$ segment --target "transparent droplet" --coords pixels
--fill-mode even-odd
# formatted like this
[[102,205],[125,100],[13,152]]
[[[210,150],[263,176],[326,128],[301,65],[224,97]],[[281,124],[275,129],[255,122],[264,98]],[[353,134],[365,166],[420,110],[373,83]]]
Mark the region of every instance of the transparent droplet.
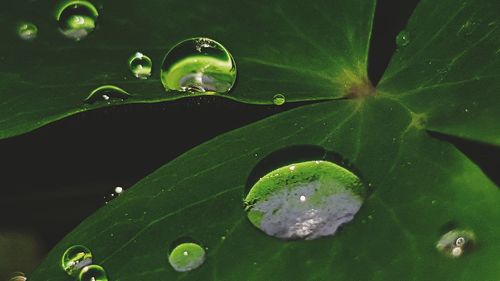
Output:
[[455,229],[444,234],[439,240],[436,245],[436,248],[441,252],[450,257],[455,258],[459,257],[466,253],[471,251],[473,248],[476,240],[474,232],[467,230]]
[[122,101],[126,99],[131,96],[126,91],[118,87],[111,85],[106,85],[97,88],[93,90],[89,96],[85,99],[85,103],[92,104],[99,101],[105,101],[109,103],[112,101],[117,100]]
[[284,104],[286,100],[285,101],[285,96],[282,94],[277,94],[273,96],[273,104],[278,105],[282,105]]
[[12,277],[8,280],[11,281],[26,281],[27,279],[27,278],[23,272],[15,272],[10,275]]
[[134,76],[140,79],[146,79],[151,75],[152,67],[152,61],[149,57],[145,55],[140,52],[137,52],[131,56],[128,61],[130,70]]
[[252,224],[269,235],[283,239],[304,239],[309,240],[334,235],[339,226],[352,220],[364,201],[366,190],[361,181],[355,174],[340,166],[327,161],[307,161],[282,167],[272,171],[261,178],[253,185],[245,199],[245,203],[248,217]]
[[96,27],[97,19],[99,15],[98,11],[92,3],[84,0],[75,0],[73,1],[66,1],[58,7],[56,14],[56,19],[61,33],[68,38],[78,41],[90,34]]
[[403,47],[407,46],[410,42],[410,34],[408,31],[404,30],[403,29],[396,37],[396,43],[397,47]]
[[78,281],[108,281],[107,275],[105,271],[101,266],[97,265],[91,265],[84,267],[81,271],[78,276]]
[[92,254],[90,250],[86,247],[81,245],[76,245],[68,248],[64,253],[62,257],[62,267],[68,274],[73,276],[77,274],[81,269],[88,265],[92,264]]
[[183,272],[192,270],[200,266],[204,263],[205,259],[205,250],[199,245],[195,243],[181,243],[173,249],[168,258],[170,264],[176,271]]
[[17,30],[17,32],[20,38],[24,40],[32,40],[36,38],[38,34],[38,29],[36,25],[32,23],[28,22],[22,22],[18,25]]
[[223,94],[229,92],[236,80],[236,66],[233,58],[229,51],[219,43],[211,39],[205,38],[193,38],[181,42],[176,45],[168,52],[163,61],[161,71],[161,79],[164,86],[167,91],[179,91],[196,93],[215,94],[213,93]]

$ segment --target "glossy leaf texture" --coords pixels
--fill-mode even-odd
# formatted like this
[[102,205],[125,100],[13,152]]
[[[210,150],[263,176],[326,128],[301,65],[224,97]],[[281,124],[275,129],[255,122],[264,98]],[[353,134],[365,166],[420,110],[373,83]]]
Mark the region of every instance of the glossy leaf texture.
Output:
[[427,118],[426,127],[430,130],[464,138],[500,145],[500,101],[499,97],[500,87],[500,21],[497,15],[500,5],[497,1],[476,0],[472,1],[442,1],[436,2],[424,1],[418,6],[410,20],[406,30],[409,35],[409,44],[399,48],[393,57],[378,87],[380,91],[392,95],[406,105],[413,112]]
[[[288,102],[308,100],[333,99],[342,96],[349,85],[367,79],[366,66],[374,5],[375,1],[336,1],[316,0],[311,3],[302,1],[236,1],[222,0],[200,1],[92,1],[99,11],[96,30],[78,42],[64,37],[58,29],[55,15],[56,2],[20,0],[4,3],[0,16],[0,23],[3,39],[0,47],[2,68],[0,72],[0,139],[29,131],[66,116],[87,110],[117,104],[166,101],[192,95],[165,91],[160,80],[160,67],[167,52],[178,42],[195,37],[208,37],[219,42],[230,51],[236,61],[238,80],[233,90],[222,96],[247,103],[272,104],[274,94],[284,94]],[[104,85],[116,85],[132,95],[128,99],[87,105],[83,102],[93,90]],[[138,50],[153,60],[152,76],[146,80],[136,79],[128,70],[128,58]],[[20,39],[15,31],[20,21],[30,21],[38,26],[38,37],[29,41]]]

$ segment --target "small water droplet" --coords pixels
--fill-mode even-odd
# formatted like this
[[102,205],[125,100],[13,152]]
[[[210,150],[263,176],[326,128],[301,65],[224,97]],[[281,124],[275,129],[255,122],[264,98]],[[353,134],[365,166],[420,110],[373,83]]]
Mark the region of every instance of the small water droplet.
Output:
[[410,34],[408,31],[404,30],[400,32],[399,32],[397,36],[396,37],[396,43],[397,47],[403,47],[407,46],[410,42]]
[[308,161],[285,166],[272,171],[261,178],[253,185],[245,199],[245,203],[248,217],[252,224],[269,235],[283,239],[315,239],[320,237],[334,235],[339,226],[352,220],[362,204],[367,191],[357,176],[339,165],[326,161]]
[[76,0],[74,1],[67,1],[58,7],[56,14],[56,19],[58,23],[61,33],[68,38],[78,41],[90,34],[96,27],[97,20],[99,13],[93,4],[84,0]]
[[272,100],[274,105],[282,105],[284,104],[286,100],[284,95],[282,94],[277,94],[273,96],[273,100]]
[[130,70],[134,76],[140,79],[146,79],[151,75],[152,67],[152,60],[147,56],[140,52],[136,52],[130,57],[128,61]]
[[199,245],[195,243],[182,243],[175,247],[169,255],[168,260],[170,264],[176,271],[183,272],[189,271],[197,268],[203,264],[205,260],[205,250]]
[[223,94],[229,92],[236,80],[236,66],[233,57],[226,48],[219,43],[211,39],[205,38],[193,38],[181,42],[176,45],[168,52],[163,61],[161,71],[161,79],[164,86],[167,91],[178,91],[196,93],[215,94],[213,93]]
[[19,23],[17,28],[17,32],[20,38],[24,40],[30,41],[36,38],[38,34],[38,29],[36,25],[32,23],[28,22],[22,22],[20,23]]
[[478,25],[478,23],[477,22],[470,19],[468,19],[459,29],[457,33],[458,35],[465,36],[469,36],[474,32]]
[[114,190],[117,195],[121,194],[124,190],[122,187],[118,186],[114,188]]
[[75,275],[84,267],[92,264],[92,254],[90,250],[86,247],[81,245],[75,245],[68,248],[64,253],[62,257],[62,268],[70,275]]
[[97,265],[90,265],[85,267],[81,270],[81,271],[78,276],[78,281],[108,281],[108,279],[107,275],[105,271],[101,266]]
[[12,277],[8,280],[11,281],[26,281],[27,279],[27,278],[23,272],[15,272],[10,275]]
[[111,85],[106,85],[97,88],[93,90],[89,96],[85,99],[85,102],[89,104],[93,104],[98,101],[107,101],[108,103],[112,100],[117,100],[122,101],[126,99],[131,95],[126,92],[126,91],[118,87]]
[[475,235],[472,231],[468,230],[455,229],[444,234],[436,244],[436,248],[441,252],[445,254],[450,257],[455,258],[459,257],[466,253],[471,251],[474,245],[476,240]]

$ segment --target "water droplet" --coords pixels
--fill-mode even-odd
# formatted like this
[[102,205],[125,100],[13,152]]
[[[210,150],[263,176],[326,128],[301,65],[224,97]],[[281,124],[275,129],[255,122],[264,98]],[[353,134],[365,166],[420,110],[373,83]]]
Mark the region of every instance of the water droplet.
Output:
[[91,265],[84,267],[79,274],[78,279],[78,281],[108,281],[107,275],[105,271],[101,266],[97,265]]
[[167,91],[177,91],[212,94],[216,93],[221,94],[229,92],[236,80],[236,66],[233,58],[229,51],[219,43],[211,39],[205,38],[193,38],[181,42],[176,45],[168,52],[163,61],[161,71],[161,79],[164,86]]
[[38,29],[36,25],[32,23],[28,22],[22,22],[18,25],[17,29],[17,33],[21,39],[30,41],[36,38],[38,34]]
[[85,99],[85,103],[92,104],[98,101],[106,101],[109,103],[113,100],[118,100],[122,101],[126,99],[131,95],[126,92],[126,91],[118,87],[111,85],[106,85],[97,88],[93,90],[89,96]]
[[137,52],[131,56],[128,61],[130,70],[134,76],[140,79],[146,79],[151,75],[152,67],[152,61],[149,57],[145,55],[140,52]]
[[85,37],[89,34],[96,28],[96,24],[99,13],[93,4],[84,0],[77,0],[73,1],[65,1],[57,10],[56,17],[61,33],[68,38],[78,41]]
[[10,277],[9,281],[26,281],[27,279],[27,278],[23,272],[15,272],[11,274],[11,279]]
[[477,28],[478,24],[477,22],[470,19],[468,19],[459,29],[457,33],[458,35],[467,36],[471,35],[475,30]]
[[285,101],[285,96],[281,94],[277,94],[273,96],[273,104],[278,105],[282,105],[284,104],[286,100]]
[[114,188],[114,190],[117,195],[121,194],[124,190],[122,187],[118,186]]
[[400,32],[399,32],[397,36],[396,37],[396,43],[397,47],[403,47],[407,46],[410,42],[410,34],[408,31],[404,30]]
[[475,235],[472,231],[468,230],[463,230],[457,229],[448,232],[444,234],[436,244],[436,248],[441,252],[452,258],[456,258],[461,256],[465,253],[471,251],[474,245],[476,239]]
[[75,275],[84,267],[92,264],[92,254],[90,250],[86,247],[81,245],[76,245],[67,249],[64,253],[62,257],[62,268],[70,275]]
[[175,247],[169,255],[168,260],[170,264],[176,271],[183,272],[192,270],[199,267],[204,263],[205,259],[205,250],[199,245],[195,243],[182,243]]
[[252,224],[269,235],[283,239],[315,239],[320,237],[334,235],[339,226],[352,220],[360,208],[366,194],[366,190],[358,177],[343,167],[327,161],[308,161],[282,167],[270,172],[258,180],[249,192],[245,199],[245,203],[248,217]]

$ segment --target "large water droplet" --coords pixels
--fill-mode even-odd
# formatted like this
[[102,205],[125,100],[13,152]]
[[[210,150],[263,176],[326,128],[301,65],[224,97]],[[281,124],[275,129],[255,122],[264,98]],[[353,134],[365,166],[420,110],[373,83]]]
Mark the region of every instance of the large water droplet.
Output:
[[453,258],[457,258],[470,251],[471,251],[474,246],[475,240],[476,240],[474,232],[469,230],[456,229],[448,232],[444,234],[436,244],[436,248],[441,252],[448,256]]
[[56,13],[56,17],[61,33],[67,37],[77,41],[85,37],[95,29],[99,13],[93,4],[87,1],[81,0],[76,0],[63,2],[64,4],[60,5]]
[[161,80],[166,90],[180,91],[211,94],[217,93],[221,94],[226,93],[231,89],[235,82],[236,78],[236,66],[233,58],[229,51],[219,43],[213,40],[206,38],[193,38],[181,42],[176,45],[169,51],[164,59],[161,70]]
[[346,169],[328,161],[308,161],[282,167],[272,171],[261,178],[252,187],[245,199],[245,203],[248,217],[252,224],[269,235],[283,239],[304,239],[308,240],[335,234],[339,226],[352,220],[362,205],[366,192],[365,188],[358,177]]
[[109,103],[114,100],[117,100],[122,101],[126,99],[131,95],[126,92],[126,91],[118,87],[111,85],[107,85],[96,88],[91,93],[85,100],[86,103],[92,104],[98,101],[105,101]]
[[404,30],[400,32],[399,33],[396,37],[396,43],[397,47],[403,47],[407,46],[410,42],[410,34],[408,31]]
[[22,22],[18,25],[17,30],[17,32],[20,38],[24,40],[32,40],[36,38],[38,34],[38,29],[36,25],[32,23],[28,22]]
[[199,245],[195,243],[181,243],[173,249],[168,258],[170,264],[176,271],[183,272],[192,270],[199,267],[204,263],[205,259],[205,250]]
[[90,265],[83,268],[78,276],[78,281],[108,281],[108,279],[105,271],[101,266],[97,265]]
[[282,94],[277,94],[273,96],[273,104],[278,105],[282,105],[284,104],[286,100],[284,95]]
[[67,249],[64,253],[62,257],[62,268],[70,275],[75,275],[84,267],[92,264],[92,254],[90,250],[84,246],[80,245],[76,245]]
[[134,75],[136,77],[140,79],[146,79],[151,75],[152,67],[152,61],[149,57],[145,55],[140,52],[137,52],[131,56],[128,61],[130,70]]

